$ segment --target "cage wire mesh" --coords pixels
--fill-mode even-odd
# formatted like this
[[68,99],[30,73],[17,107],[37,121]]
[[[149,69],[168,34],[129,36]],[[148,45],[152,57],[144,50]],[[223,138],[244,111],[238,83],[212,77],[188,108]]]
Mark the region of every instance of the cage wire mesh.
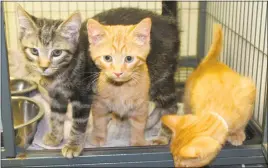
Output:
[[[197,45],[202,45],[197,43],[197,37],[201,33],[205,33],[204,44],[205,42],[205,52],[206,54],[212,41],[213,23],[219,23],[223,25],[224,35],[224,48],[221,56],[221,60],[235,70],[243,75],[250,76],[255,81],[257,88],[257,97],[254,111],[254,119],[260,127],[264,126],[263,122],[267,104],[267,28],[267,2],[178,2],[178,22],[182,31],[180,36],[181,40],[181,46],[179,56],[187,60],[191,58],[195,59],[203,53],[198,53]],[[114,2],[110,1],[100,2],[93,2],[18,2],[25,10],[37,17],[42,17],[58,19],[58,18],[65,19],[73,12],[77,10],[81,12],[83,19],[91,17],[99,12],[113,8],[122,7],[136,7],[151,10],[161,14],[162,10],[162,1],[141,2],[125,1]],[[19,45],[18,38],[18,27],[16,17],[16,2],[4,2],[5,21],[7,38],[7,44],[8,48],[17,49]],[[206,32],[199,32],[198,28],[199,10],[200,3],[206,3],[205,28]],[[193,67],[182,66],[179,67],[176,76],[176,82],[184,82],[193,70]]]
[[223,26],[224,36],[224,47],[220,59],[222,61],[242,75],[248,76],[252,78],[256,85],[257,91],[254,112],[254,121],[262,128],[264,125],[265,113],[267,113],[267,2],[256,2],[253,1],[249,2],[207,2],[206,21],[206,37],[205,50],[207,53],[212,40],[212,29],[214,23],[219,23]]
[[[137,7],[142,9],[146,9],[162,14],[162,8],[166,8],[161,1],[138,2],[132,1],[123,1],[115,2],[109,1],[101,2],[97,2],[91,1],[93,2],[16,2],[4,2],[4,7],[6,27],[7,40],[7,44],[8,48],[13,48],[17,49],[19,45],[18,38],[18,24],[16,18],[16,3],[20,4],[26,11],[33,15],[37,17],[42,17],[58,19],[58,18],[65,19],[73,12],[77,10],[81,12],[83,19],[89,18],[102,11],[114,8],[121,7]],[[196,57],[197,53],[196,47],[198,42],[196,40],[197,32],[198,8],[199,2],[178,2],[178,21],[181,27],[182,32],[181,35],[181,39],[182,43],[179,55],[186,59],[190,56],[191,57]],[[184,82],[193,69],[189,67],[183,67],[183,66],[178,69],[176,76],[176,82]]]

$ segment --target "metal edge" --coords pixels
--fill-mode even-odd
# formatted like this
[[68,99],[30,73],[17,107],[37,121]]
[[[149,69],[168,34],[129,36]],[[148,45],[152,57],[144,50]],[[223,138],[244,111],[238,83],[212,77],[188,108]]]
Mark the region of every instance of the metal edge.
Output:
[[264,111],[265,115],[265,116],[264,119],[265,117],[263,124],[264,124],[263,131],[264,129],[263,136],[263,143],[266,144],[268,143],[268,127],[267,129],[268,125],[268,113],[267,108],[266,106],[266,111]]
[[[156,146],[154,147],[131,147],[127,148],[123,147],[105,148],[101,148],[87,149],[83,154],[83,155],[73,159],[67,159],[62,156],[60,150],[27,151],[24,155],[22,152],[22,157],[18,157],[13,159],[2,159],[3,167],[39,166],[50,165],[54,167],[77,167],[78,165],[99,166],[97,167],[106,166],[110,167],[124,165],[124,167],[135,166],[133,165],[139,164],[148,167],[155,167],[157,163],[162,165],[159,167],[174,167],[173,159],[168,146]],[[266,163],[265,158],[263,155],[262,150],[261,144],[257,145],[250,145],[238,147],[233,147],[223,148],[214,161],[212,161],[210,165],[222,165],[245,164],[261,164]]]
[[[268,146],[267,147],[268,143],[268,136],[267,138],[268,134],[268,127],[267,129],[268,125],[268,113],[266,110],[266,114],[265,117],[266,115],[264,122],[264,127],[263,140],[263,144],[262,149],[263,147],[263,153],[266,159],[268,165],[268,148],[267,150]],[[267,110],[267,107],[266,108]]]
[[[93,168],[98,167],[102,168],[105,167],[113,167],[111,168],[119,167],[123,168],[128,167],[132,167],[130,168],[137,167],[143,167],[141,168],[150,167],[154,168],[157,167],[161,168],[168,167],[174,167],[173,164],[173,162],[169,160],[166,161],[162,160],[160,160],[158,161],[137,162],[124,162],[112,163],[108,163],[90,164],[91,163],[85,164],[65,165],[56,165],[58,166],[53,165],[37,166],[31,166],[31,168],[49,167],[54,168],[66,168],[64,167],[73,168],[77,168],[86,167],[84,168],[95,167]],[[11,167],[14,168],[28,168],[30,167],[26,165],[25,166],[21,166]]]
[[62,165],[74,166],[75,167],[78,165],[94,165],[94,167],[97,165],[109,165],[122,164],[122,163],[126,165],[134,163],[141,163],[145,164],[157,162],[165,162],[165,166],[174,167],[173,159],[168,147],[155,146],[154,148],[150,147],[140,147],[132,148],[134,147],[127,148],[121,147],[123,148],[113,148],[107,149],[103,148],[97,149],[93,149],[84,151],[83,155],[72,159],[67,159],[62,156],[60,151],[54,152],[50,150],[38,151],[33,151],[23,154],[23,158],[18,157],[13,159],[2,159],[2,166],[5,167],[30,166],[39,166],[48,165],[49,160],[49,165],[58,166],[62,167]]
[[12,78],[14,79],[10,78],[10,80],[17,81],[17,80],[21,80],[27,82],[31,85],[30,87],[20,91],[11,91],[11,95],[16,94],[25,94],[25,93],[33,91],[38,89],[37,83],[31,80],[20,78]]
[[235,157],[223,158],[219,158],[214,161],[211,165],[214,166],[219,165],[217,166],[224,165],[236,165],[253,164],[266,164],[266,160],[265,160],[264,156],[251,156],[247,157]]
[[262,148],[263,154],[266,160],[267,165],[268,163],[268,149],[266,148],[268,148],[267,144],[263,144]]
[[11,102],[11,98],[9,84],[9,76],[8,59],[7,54],[6,41],[4,19],[3,2],[1,2],[1,55],[0,53],[1,61],[1,98],[2,96],[1,103],[1,119],[5,118],[2,121],[3,130],[4,150],[3,152],[1,149],[1,158],[6,157],[14,157],[16,156],[15,141],[15,135],[13,127],[12,111]]
[[267,163],[263,154],[261,144],[257,145],[246,145],[238,147],[233,147],[235,146],[223,148],[216,158],[210,165],[214,166],[227,165],[232,165],[251,164],[265,164]]
[[192,55],[188,56],[183,56],[183,57],[181,56],[179,60],[179,67],[187,67],[196,68],[198,64],[198,61],[196,56],[191,56]]
[[34,99],[28,97],[22,96],[13,96],[10,98],[15,100],[18,99],[23,99],[31,102],[35,104],[39,107],[39,111],[37,115],[33,118],[27,122],[14,127],[15,130],[21,128],[34,122],[36,122],[40,120],[40,118],[41,120],[44,114],[45,114],[44,107],[42,104]]
[[220,152],[217,157],[220,158],[237,157],[241,157],[258,156],[263,156],[261,144],[256,144],[258,145],[251,145],[233,146],[227,146],[223,147],[223,148]]

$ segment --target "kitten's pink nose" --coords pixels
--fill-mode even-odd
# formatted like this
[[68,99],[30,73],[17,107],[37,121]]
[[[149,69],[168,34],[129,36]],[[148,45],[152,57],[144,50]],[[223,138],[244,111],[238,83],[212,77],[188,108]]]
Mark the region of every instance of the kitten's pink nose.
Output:
[[115,73],[114,71],[114,74],[118,77],[119,77],[124,73],[120,72],[122,73]]

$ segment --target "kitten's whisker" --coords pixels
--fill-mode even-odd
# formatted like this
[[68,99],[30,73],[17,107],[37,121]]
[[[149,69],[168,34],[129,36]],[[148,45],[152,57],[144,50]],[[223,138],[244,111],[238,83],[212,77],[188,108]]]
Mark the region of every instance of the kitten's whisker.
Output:
[[134,72],[131,76],[131,78],[137,85],[139,82]]
[[92,80],[89,85],[89,87],[90,87],[95,84],[95,83],[99,78],[99,74],[100,73],[91,75],[92,77],[93,75]]
[[91,86],[95,84],[95,83],[98,79],[98,77],[94,77],[92,81],[91,81],[89,85]]
[[82,81],[84,81],[90,78],[91,76],[93,79],[97,76],[98,78],[99,74],[100,73],[95,73],[93,74],[88,76],[83,79]]

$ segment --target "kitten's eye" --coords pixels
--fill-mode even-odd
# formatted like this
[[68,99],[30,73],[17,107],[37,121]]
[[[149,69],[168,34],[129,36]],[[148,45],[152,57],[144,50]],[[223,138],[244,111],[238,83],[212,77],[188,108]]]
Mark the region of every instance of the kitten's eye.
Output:
[[39,53],[37,49],[35,48],[30,48],[30,52],[34,55],[39,56]]
[[105,57],[104,55],[104,60],[108,62],[111,62],[112,61],[112,57],[108,55],[106,55]]
[[62,50],[53,50],[51,55],[54,57],[57,57],[61,55],[62,54]]
[[125,59],[126,64],[127,63],[131,63],[134,59],[134,57],[130,56],[126,56]]

